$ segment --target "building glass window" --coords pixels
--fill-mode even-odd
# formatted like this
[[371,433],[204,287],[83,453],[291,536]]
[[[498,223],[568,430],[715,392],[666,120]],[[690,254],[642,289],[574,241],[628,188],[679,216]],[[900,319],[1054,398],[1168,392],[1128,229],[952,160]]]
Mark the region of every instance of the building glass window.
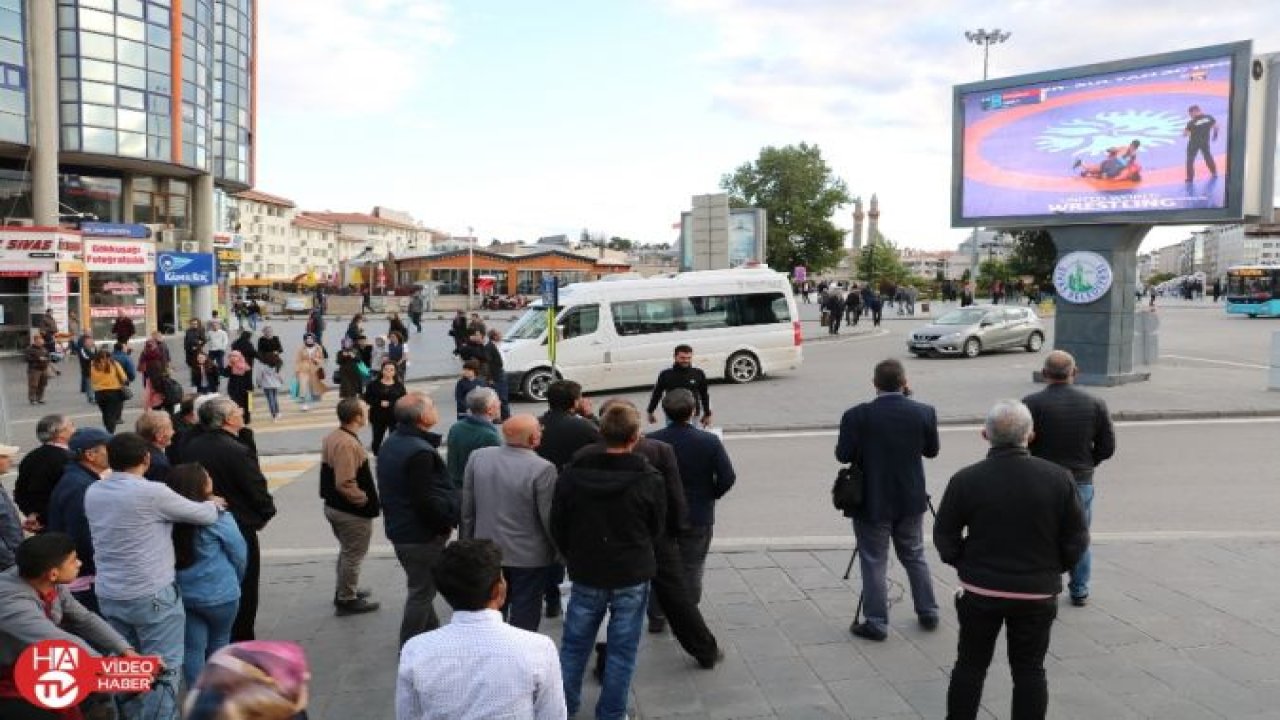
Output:
[[14,218],[30,218],[32,213],[30,196],[31,192],[29,175],[21,169],[7,168],[0,168],[0,210],[4,221]]
[[134,324],[137,336],[145,336],[150,332],[146,325],[144,274],[132,273],[89,272],[90,310],[92,317],[91,329],[94,337],[111,338],[111,327],[122,312],[131,318]]
[[14,351],[23,349],[30,344],[29,289],[29,277],[0,277],[0,306],[3,310],[3,317],[0,321],[0,351]]
[[74,174],[61,174],[59,178],[59,201],[64,212],[73,212],[91,215],[103,222],[120,222],[122,218],[122,180],[118,178],[93,176]]

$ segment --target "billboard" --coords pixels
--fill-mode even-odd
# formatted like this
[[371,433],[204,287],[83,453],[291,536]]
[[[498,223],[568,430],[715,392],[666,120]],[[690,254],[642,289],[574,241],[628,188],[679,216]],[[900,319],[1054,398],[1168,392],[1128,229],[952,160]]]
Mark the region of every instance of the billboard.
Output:
[[1243,213],[1244,131],[1251,43],[1243,42],[962,85],[954,88],[952,225],[957,226],[1001,226],[1107,223],[1197,222],[1239,219]]

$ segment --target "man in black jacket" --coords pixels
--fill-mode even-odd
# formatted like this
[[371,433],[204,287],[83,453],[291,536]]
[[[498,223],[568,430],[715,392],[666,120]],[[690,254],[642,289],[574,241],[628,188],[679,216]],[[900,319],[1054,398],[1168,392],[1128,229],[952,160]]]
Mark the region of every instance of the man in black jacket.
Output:
[[240,603],[232,629],[231,640],[235,642],[255,639],[254,625],[256,620],[260,571],[260,550],[258,534],[277,512],[256,455],[238,436],[244,428],[243,410],[227,397],[219,395],[203,403],[197,412],[202,429],[186,443],[181,452],[181,462],[196,462],[203,466],[212,479],[216,495],[224,498],[246,542],[248,553],[247,567],[241,585]]
[[[543,432],[537,451],[538,455],[553,463],[558,471],[563,469],[579,449],[602,441],[599,430],[592,416],[590,402],[582,396],[581,384],[568,380],[556,380],[548,387],[547,394],[548,411],[539,418]],[[553,618],[560,616],[562,609],[561,593],[559,587],[565,578],[564,564],[556,562],[548,573],[547,584],[544,596],[546,617]]]
[[1061,574],[1074,566],[1090,543],[1084,513],[1070,473],[1054,463],[1031,456],[1026,446],[1032,437],[1032,413],[1020,402],[1010,400],[997,403],[987,415],[983,435],[992,446],[985,460],[960,470],[951,478],[940,505],[934,527],[934,541],[942,561],[956,567],[961,587],[955,600],[960,625],[958,657],[952,673],[947,699],[949,720],[977,718],[986,673],[1002,624],[1006,628],[1009,662],[1013,682],[1012,719],[1045,718],[1048,696],[1043,660],[1048,649],[1052,624],[1057,614],[1056,596],[1062,591]]
[[51,414],[40,418],[36,426],[36,437],[42,444],[24,457],[18,467],[18,475],[14,489],[14,501],[31,527],[42,529],[47,523],[46,517],[52,492],[62,476],[65,468],[73,459],[67,443],[75,430],[73,422],[62,414]]
[[935,408],[911,399],[903,364],[894,358],[877,363],[872,380],[878,397],[847,410],[842,417],[835,454],[839,463],[859,463],[865,479],[863,504],[851,513],[861,571],[866,620],[850,625],[851,634],[875,641],[886,640],[889,616],[886,574],[890,541],[908,576],[914,608],[921,627],[930,631],[938,626],[938,608],[924,551],[923,519],[929,500],[922,457],[936,458],[940,448]]
[[400,398],[394,406],[395,430],[383,443],[377,456],[377,488],[382,504],[385,534],[406,574],[408,589],[399,636],[401,646],[415,635],[438,628],[441,624],[433,606],[436,590],[432,572],[451,533],[460,521],[460,498],[447,473],[444,461],[439,455],[440,435],[430,431],[439,421],[438,414],[430,397],[420,392],[411,392]]
[[651,580],[656,572],[654,548],[664,533],[666,502],[661,476],[645,459],[631,452],[640,440],[640,416],[634,408],[620,403],[608,407],[601,416],[601,432],[607,446],[605,451],[576,458],[559,477],[552,509],[552,534],[566,561],[574,586],[565,615],[560,655],[568,715],[572,717],[579,709],[583,676],[596,634],[607,611],[611,616],[607,632],[608,654],[596,717],[625,717]]
[[701,414],[701,425],[705,427],[711,424],[712,412],[710,408],[710,402],[707,377],[702,369],[693,367],[693,348],[686,344],[680,344],[674,348],[674,359],[672,367],[661,371],[655,383],[647,409],[648,420],[651,425],[657,422],[655,412],[665,393],[676,388],[684,388],[693,393],[698,401],[698,406],[694,415]]
[[508,387],[500,345],[502,334],[497,328],[487,330],[487,341],[484,347],[485,361],[483,367],[490,384],[498,394],[500,402],[500,420],[504,421],[511,416]]
[[736,479],[736,474],[723,444],[716,434],[695,428],[690,421],[696,404],[691,392],[678,388],[667,394],[663,401],[663,409],[671,425],[648,435],[649,439],[669,444],[675,452],[684,495],[689,511],[688,528],[682,531],[677,539],[685,575],[686,590],[694,604],[700,603],[705,562],[713,535],[715,503],[731,489]]
[[[1046,356],[1042,376],[1048,384],[1046,388],[1023,399],[1033,418],[1034,434],[1029,446],[1032,455],[1051,461],[1067,469],[1073,475],[1085,514],[1086,523],[1091,523],[1094,488],[1093,476],[1097,465],[1113,456],[1115,449],[1114,429],[1105,402],[1072,386],[1077,370],[1074,358],[1066,351],[1053,351]],[[1072,604],[1078,607],[1086,606],[1090,592],[1091,554],[1087,548],[1071,572],[1069,591]]]

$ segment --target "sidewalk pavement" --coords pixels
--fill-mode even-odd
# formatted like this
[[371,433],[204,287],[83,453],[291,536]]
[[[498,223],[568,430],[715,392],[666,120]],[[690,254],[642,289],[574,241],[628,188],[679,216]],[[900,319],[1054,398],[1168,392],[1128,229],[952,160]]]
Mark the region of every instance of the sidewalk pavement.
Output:
[[[887,643],[871,643],[849,635],[859,586],[856,568],[851,581],[841,580],[850,548],[784,549],[712,553],[708,560],[703,610],[727,657],[715,670],[703,670],[681,652],[670,634],[644,635],[632,694],[635,717],[654,720],[861,718],[943,718],[946,689],[956,647],[956,616],[950,600],[955,574],[929,554],[943,621],[937,632],[918,628],[901,568],[891,568],[891,632]],[[1050,688],[1049,718],[1122,720],[1132,718],[1280,718],[1280,611],[1273,599],[1280,594],[1280,572],[1274,562],[1280,538],[1099,539],[1095,546],[1094,585],[1089,606],[1080,609],[1062,602],[1046,663]],[[301,561],[266,560],[258,636],[296,640],[304,645],[312,663],[312,720],[393,718],[398,636],[404,577],[393,557],[381,554],[367,560],[363,577],[384,605],[376,614],[338,618],[332,614],[332,558]],[[984,718],[1008,718],[1011,687],[1002,638],[989,674],[984,697]],[[579,718],[591,717],[598,685],[588,677]],[[544,620],[541,631],[558,642],[562,627],[558,620]],[[446,618],[448,606],[440,599],[436,606]]]

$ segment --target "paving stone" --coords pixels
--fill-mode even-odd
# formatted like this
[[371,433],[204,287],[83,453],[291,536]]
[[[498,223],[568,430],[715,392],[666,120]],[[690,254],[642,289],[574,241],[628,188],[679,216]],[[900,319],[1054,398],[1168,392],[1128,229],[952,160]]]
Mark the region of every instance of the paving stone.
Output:
[[716,720],[734,720],[769,716],[773,716],[772,709],[759,687],[753,684],[744,684],[738,686],[713,688],[706,691],[702,700],[704,708],[710,717]]
[[851,643],[804,647],[800,649],[801,655],[818,677],[825,682],[858,679],[876,678],[876,670],[862,653]]
[[791,685],[802,685],[819,684],[819,679],[801,656],[784,658],[763,658],[753,661],[748,661],[747,666],[756,684],[768,690],[776,686]]
[[809,551],[779,551],[775,550],[768,553],[776,565],[789,571],[797,569],[812,568],[823,568],[822,563]]
[[845,714],[825,685],[820,682],[762,686],[763,694],[779,716],[783,718],[846,718]]
[[1204,720],[1212,718],[1222,718],[1225,717],[1188,698],[1180,697],[1165,692],[1161,693],[1122,695],[1118,698],[1141,717],[1164,720]]
[[786,573],[796,587],[806,590],[848,588],[848,581],[843,580],[840,576],[823,567],[786,568]]
[[856,720],[873,718],[906,717],[920,717],[892,685],[880,678],[866,678],[853,680],[844,680],[828,683],[828,689],[849,717]]
[[773,568],[777,566],[775,562],[766,552],[737,552],[733,553],[726,553],[727,559],[731,567],[739,570],[761,568]]
[[779,621],[800,620],[820,620],[823,616],[821,610],[807,598],[801,600],[772,602],[766,604],[765,606],[770,615]]
[[925,718],[943,718],[946,714],[946,694],[949,678],[942,678],[908,682],[892,683],[898,693],[916,713]]
[[777,602],[802,600],[805,596],[803,591],[796,587],[788,576],[780,567],[744,569],[740,571],[744,581],[751,590],[764,602]]
[[764,627],[725,631],[723,638],[734,645],[743,658],[750,662],[765,658],[798,656],[797,650],[787,637],[776,627]]
[[717,626],[726,630],[734,630],[744,628],[769,627],[776,625],[776,620],[763,604],[757,603],[742,603],[738,604],[715,606],[714,616]]
[[897,683],[937,679],[943,672],[939,665],[913,645],[891,635],[888,641],[882,643],[859,645],[862,652],[881,677],[891,682]]

